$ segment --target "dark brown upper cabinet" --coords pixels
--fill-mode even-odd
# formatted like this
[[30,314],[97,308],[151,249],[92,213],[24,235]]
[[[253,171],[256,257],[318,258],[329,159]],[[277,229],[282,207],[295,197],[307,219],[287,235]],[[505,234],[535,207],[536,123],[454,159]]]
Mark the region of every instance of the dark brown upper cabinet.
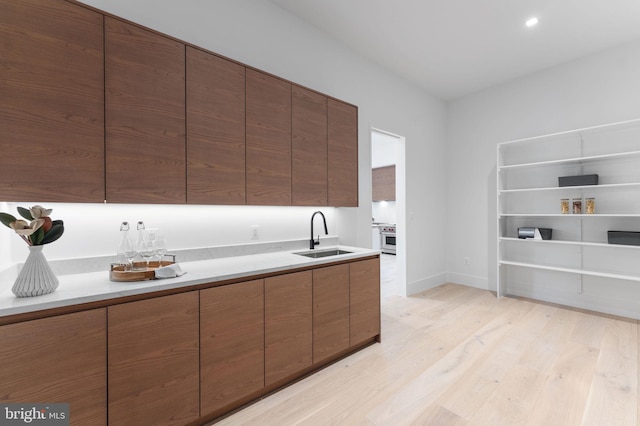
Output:
[[171,39],[139,27],[105,16],[106,160],[106,198],[108,202],[127,203],[186,203],[185,90],[185,45]]
[[214,55],[191,47],[187,47],[187,98],[187,203],[192,204],[209,204],[242,205],[246,203],[245,188],[245,67]]
[[375,168],[372,169],[372,201],[395,201],[396,197],[396,176],[395,178],[396,170],[396,166],[393,165]]
[[358,160],[357,107],[332,99],[328,99],[328,205],[333,206],[358,207]]
[[103,65],[103,15],[63,0],[39,1],[14,1],[2,0],[0,7],[0,199],[15,201],[104,202],[104,94]]
[[18,201],[138,203],[297,206],[358,206],[358,124],[356,107],[244,65],[74,1],[2,0],[0,4],[0,157],[0,199]]
[[247,204],[252,205],[291,205],[291,83],[251,69],[247,69],[246,74],[246,158]]
[[299,206],[326,206],[328,201],[327,190],[328,185],[327,166],[328,145],[327,138],[327,97],[299,86],[293,85],[292,90],[292,205]]

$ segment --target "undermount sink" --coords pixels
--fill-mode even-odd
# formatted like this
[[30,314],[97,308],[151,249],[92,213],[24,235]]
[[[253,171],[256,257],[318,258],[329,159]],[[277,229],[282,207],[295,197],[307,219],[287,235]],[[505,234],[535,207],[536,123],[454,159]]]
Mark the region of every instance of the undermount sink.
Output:
[[353,252],[339,249],[331,249],[329,250],[320,250],[316,251],[316,250],[311,251],[294,253],[294,254],[303,256],[311,258],[319,258],[344,254],[348,254]]

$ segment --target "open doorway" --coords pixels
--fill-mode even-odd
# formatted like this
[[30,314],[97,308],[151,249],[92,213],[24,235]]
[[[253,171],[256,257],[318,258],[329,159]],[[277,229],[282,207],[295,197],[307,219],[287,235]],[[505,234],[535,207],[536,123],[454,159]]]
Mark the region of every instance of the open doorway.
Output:
[[403,137],[377,129],[371,129],[372,172],[372,204],[371,208],[372,224],[372,248],[381,250],[381,297],[400,296],[406,296],[406,257],[405,253],[406,241],[405,196],[405,141]]

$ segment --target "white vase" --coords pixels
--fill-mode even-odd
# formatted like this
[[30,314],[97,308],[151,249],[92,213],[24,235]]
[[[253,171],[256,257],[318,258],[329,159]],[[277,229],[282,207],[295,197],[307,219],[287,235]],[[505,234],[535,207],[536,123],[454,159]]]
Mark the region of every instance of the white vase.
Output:
[[54,292],[60,283],[48,263],[42,252],[43,246],[37,245],[28,247],[30,252],[12,288],[12,292],[18,297],[29,297],[42,295]]

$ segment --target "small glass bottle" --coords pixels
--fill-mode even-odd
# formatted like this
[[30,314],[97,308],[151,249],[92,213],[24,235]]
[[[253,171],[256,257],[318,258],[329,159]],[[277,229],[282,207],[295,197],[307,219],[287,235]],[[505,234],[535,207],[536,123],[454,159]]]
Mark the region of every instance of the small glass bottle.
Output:
[[580,198],[574,198],[572,201],[573,210],[573,214],[582,214],[582,199]]
[[585,202],[586,214],[595,214],[595,198],[586,198]]
[[[135,258],[132,264],[132,269],[139,270],[144,270],[147,268],[141,265],[147,265],[140,253],[140,250],[143,246],[144,240],[145,226],[143,221],[137,221],[137,234],[135,246],[136,252]],[[136,268],[135,264],[139,265]]]
[[117,263],[122,264],[126,264],[128,270],[132,270],[132,263],[136,253],[135,247],[131,241],[129,235],[129,226],[128,222],[124,221],[120,226],[121,236],[121,240],[117,252]]
[[561,199],[561,213],[564,214],[569,214],[570,209],[569,208],[569,199]]
[[120,228],[121,233],[120,242],[117,248],[116,263],[120,265],[124,265],[128,264],[125,253],[128,245],[127,243],[130,243],[129,236],[129,223],[125,221],[121,223]]

